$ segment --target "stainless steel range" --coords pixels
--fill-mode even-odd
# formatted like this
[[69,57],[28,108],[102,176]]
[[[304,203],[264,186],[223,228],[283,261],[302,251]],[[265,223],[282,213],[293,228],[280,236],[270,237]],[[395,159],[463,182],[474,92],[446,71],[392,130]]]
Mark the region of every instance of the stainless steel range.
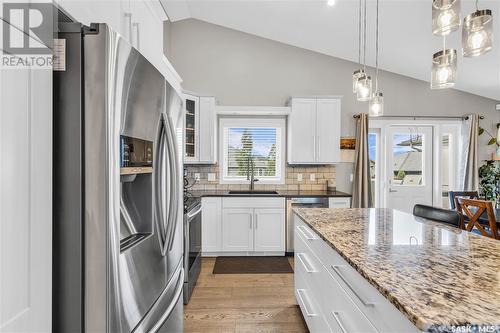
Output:
[[184,215],[184,269],[185,273],[184,288],[184,304],[188,304],[190,298],[197,281],[201,268],[201,237],[202,210],[201,199],[198,197],[190,197],[186,192],[185,196]]

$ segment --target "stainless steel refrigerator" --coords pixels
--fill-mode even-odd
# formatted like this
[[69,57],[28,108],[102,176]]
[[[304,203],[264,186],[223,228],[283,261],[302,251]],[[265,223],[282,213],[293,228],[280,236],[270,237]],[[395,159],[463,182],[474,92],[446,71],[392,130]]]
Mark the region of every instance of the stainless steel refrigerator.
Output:
[[54,72],[54,121],[53,154],[54,158],[53,207],[54,214],[53,323],[54,332],[182,332],[183,249],[182,172],[180,133],[174,122],[182,110],[182,100],[155,67],[121,37],[104,24],[93,24],[89,28],[77,23],[60,22],[55,36],[63,46],[65,65]]

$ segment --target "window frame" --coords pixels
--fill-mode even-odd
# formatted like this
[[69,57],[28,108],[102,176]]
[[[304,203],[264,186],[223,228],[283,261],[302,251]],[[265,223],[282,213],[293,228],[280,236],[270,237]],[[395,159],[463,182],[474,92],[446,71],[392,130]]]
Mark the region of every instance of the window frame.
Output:
[[276,128],[277,137],[276,148],[276,164],[278,175],[277,177],[267,178],[255,177],[260,180],[256,184],[284,184],[285,182],[286,171],[285,167],[286,137],[286,117],[280,117],[219,117],[219,125],[218,129],[219,135],[219,150],[220,154],[219,159],[219,184],[247,184],[250,182],[244,177],[228,177],[226,172],[227,164],[227,148],[225,145],[225,128],[233,127],[244,128],[270,128],[268,127]]

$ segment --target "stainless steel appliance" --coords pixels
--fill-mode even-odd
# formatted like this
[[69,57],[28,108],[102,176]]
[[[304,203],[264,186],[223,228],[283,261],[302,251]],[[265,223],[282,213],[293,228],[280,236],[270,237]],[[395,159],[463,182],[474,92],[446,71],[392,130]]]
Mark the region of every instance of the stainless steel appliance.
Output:
[[286,217],[286,255],[292,255],[294,252],[294,238],[293,215],[292,208],[296,207],[307,208],[328,208],[329,203],[327,197],[301,197],[299,198],[287,198],[286,203],[286,210],[287,208]]
[[184,288],[184,304],[188,304],[190,298],[201,270],[201,238],[202,210],[201,199],[198,197],[191,197],[187,196],[185,200],[184,231],[184,269],[185,273]]
[[181,131],[175,122],[182,109],[182,100],[152,64],[105,24],[93,24],[89,28],[77,23],[60,23],[56,38],[65,40],[65,70],[54,72],[54,158],[53,209],[54,213],[53,332],[181,332],[183,321],[182,295],[184,282],[183,256],[182,191],[182,165],[180,160],[182,145],[176,139]]

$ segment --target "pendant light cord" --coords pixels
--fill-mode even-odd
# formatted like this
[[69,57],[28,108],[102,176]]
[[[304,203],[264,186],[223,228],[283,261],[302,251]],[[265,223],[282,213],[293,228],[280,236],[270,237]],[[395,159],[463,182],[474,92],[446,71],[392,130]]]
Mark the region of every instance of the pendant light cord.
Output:
[[378,84],[379,68],[378,64],[379,46],[379,0],[376,0],[376,57],[375,61],[376,65],[376,72],[375,89],[376,94],[378,91]]
[[366,74],[366,33],[367,25],[366,23],[367,15],[366,0],[364,0],[364,21],[363,19],[364,24],[363,43],[363,49],[364,47],[363,56],[363,66]]
[[358,64],[361,65],[361,25],[361,12],[362,0],[359,0],[358,17]]
[[480,10],[478,8],[478,0],[476,0],[475,3],[476,11]]

